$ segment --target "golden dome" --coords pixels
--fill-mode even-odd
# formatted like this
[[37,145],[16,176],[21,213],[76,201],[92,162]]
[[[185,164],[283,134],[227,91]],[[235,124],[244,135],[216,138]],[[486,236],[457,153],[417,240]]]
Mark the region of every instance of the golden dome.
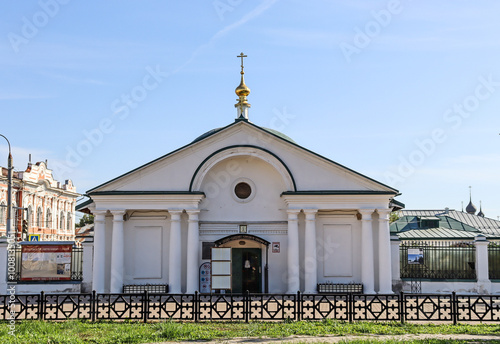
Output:
[[243,75],[244,73],[245,72],[241,72],[241,80],[240,84],[235,90],[235,92],[238,97],[245,96],[245,97],[249,95],[250,94],[250,90],[246,84],[245,84]]

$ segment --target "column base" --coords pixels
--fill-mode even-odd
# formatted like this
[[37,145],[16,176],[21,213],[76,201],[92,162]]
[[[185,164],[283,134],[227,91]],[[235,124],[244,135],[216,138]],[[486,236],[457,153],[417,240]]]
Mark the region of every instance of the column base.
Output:
[[377,293],[379,294],[393,294],[395,293],[391,290],[382,290]]
[[485,295],[491,294],[492,285],[490,280],[479,280],[481,281],[477,281],[476,286],[477,284],[477,293],[480,294]]

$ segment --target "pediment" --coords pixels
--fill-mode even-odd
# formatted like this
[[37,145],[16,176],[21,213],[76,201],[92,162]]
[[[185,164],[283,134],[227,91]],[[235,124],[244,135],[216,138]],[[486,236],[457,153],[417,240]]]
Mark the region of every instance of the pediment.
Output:
[[95,192],[128,191],[145,191],[192,192],[199,191],[194,183],[201,173],[209,173],[210,165],[223,160],[246,154],[266,161],[273,165],[285,178],[290,178],[293,182],[285,182],[286,188],[283,192],[326,191],[342,191],[375,192],[391,194],[398,194],[397,190],[372,179],[298,145],[285,136],[243,120],[239,120],[223,128],[215,129],[201,136],[194,141],[168,154],[88,191],[89,195]]

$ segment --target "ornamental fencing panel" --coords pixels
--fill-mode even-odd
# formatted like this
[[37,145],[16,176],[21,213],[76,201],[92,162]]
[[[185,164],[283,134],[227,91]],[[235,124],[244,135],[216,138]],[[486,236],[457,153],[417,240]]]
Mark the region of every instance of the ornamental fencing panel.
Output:
[[400,277],[403,279],[435,279],[472,280],[476,279],[475,262],[476,249],[473,242],[461,241],[403,241],[400,246]]
[[349,322],[364,321],[397,321],[402,323],[415,321],[446,322],[455,324],[459,322],[500,322],[500,295],[414,294],[403,293],[382,295],[354,294],[214,294],[159,294],[146,292],[135,294],[98,294],[94,292],[86,294],[44,294],[20,295],[13,293],[9,295],[0,295],[0,320],[58,320],[79,319],[92,321],[103,320],[133,320],[146,322],[163,320],[188,321],[200,322],[205,321],[290,321],[331,319]]

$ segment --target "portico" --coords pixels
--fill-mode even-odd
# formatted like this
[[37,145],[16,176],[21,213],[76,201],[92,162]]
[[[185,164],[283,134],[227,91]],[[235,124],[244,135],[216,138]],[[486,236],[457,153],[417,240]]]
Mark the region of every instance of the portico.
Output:
[[[125,228],[128,228],[128,240],[132,240],[132,232],[140,236],[141,226],[128,226],[128,222],[138,217],[142,218],[141,222],[161,222],[165,225],[161,227],[160,236],[163,241],[167,228],[169,245],[168,254],[168,281],[170,292],[175,293],[181,293],[181,276],[183,259],[190,257],[186,272],[189,289],[185,292],[194,293],[198,288],[198,255],[187,255],[182,249],[182,214],[187,215],[189,243],[185,249],[194,252],[200,251],[198,216],[200,210],[197,207],[204,193],[159,193],[101,192],[93,195],[94,205],[90,208],[94,216],[94,236],[95,240],[94,251],[93,278],[93,289],[99,292],[121,293],[125,282],[130,283],[134,281],[126,281],[125,272],[125,252],[126,242]],[[159,262],[146,262],[142,269],[147,271],[150,264],[155,264]],[[133,208],[126,208],[127,203],[135,203]],[[106,253],[110,254],[109,264],[107,264]],[[123,207],[118,210],[116,206],[122,202]],[[151,279],[166,280],[161,277]]]

